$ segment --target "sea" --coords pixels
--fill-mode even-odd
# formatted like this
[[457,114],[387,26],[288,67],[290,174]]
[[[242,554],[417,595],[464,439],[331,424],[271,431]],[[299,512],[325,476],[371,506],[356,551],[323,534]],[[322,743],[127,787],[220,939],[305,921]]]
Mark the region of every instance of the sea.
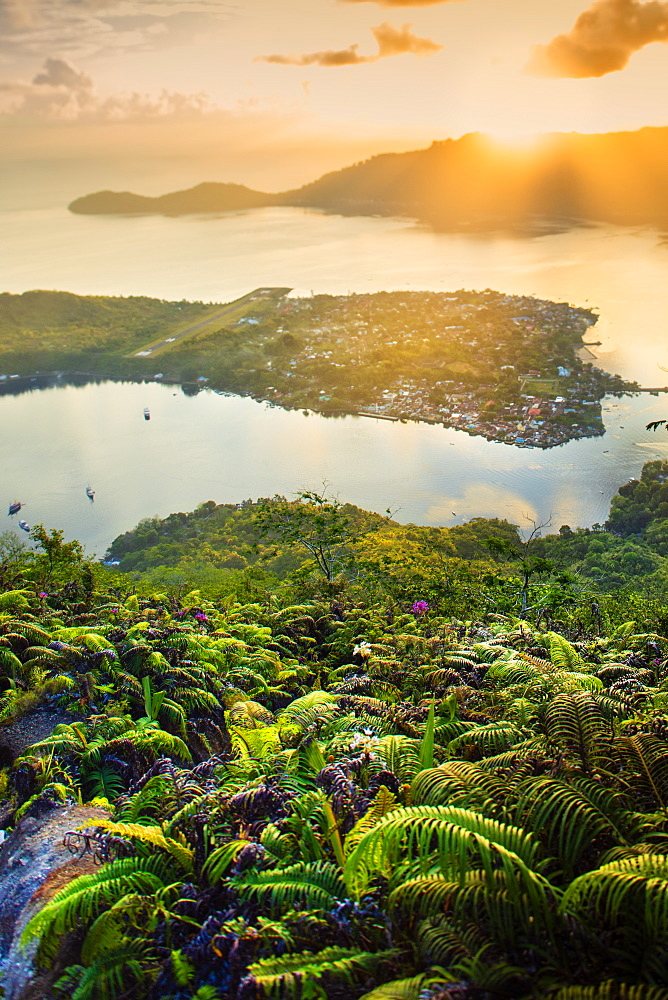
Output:
[[[193,509],[207,499],[226,504],[313,488],[381,513],[389,509],[403,523],[454,525],[476,517],[506,517],[526,532],[539,523],[548,531],[605,522],[611,497],[651,459],[668,458],[668,432],[645,430],[649,421],[668,417],[668,393],[604,399],[605,435],[544,450],[505,445],[435,425],[391,422],[356,416],[329,418],[204,389],[196,394],[157,382],[72,385],[64,383],[0,396],[0,503],[23,502],[21,513],[0,525],[20,534],[17,517],[63,531],[100,559],[113,538],[145,519]],[[161,217],[83,216],[71,214],[55,190],[41,188],[32,199],[23,184],[22,197],[0,196],[0,291],[18,293],[36,288],[115,296],[146,295],[171,300],[229,301],[259,286],[290,286],[292,295],[409,290],[489,289],[587,306],[600,317],[587,336],[597,366],[647,387],[668,387],[668,240],[654,228],[589,225],[533,235],[438,233],[408,218],[346,217],[311,210],[277,207],[210,216]]]

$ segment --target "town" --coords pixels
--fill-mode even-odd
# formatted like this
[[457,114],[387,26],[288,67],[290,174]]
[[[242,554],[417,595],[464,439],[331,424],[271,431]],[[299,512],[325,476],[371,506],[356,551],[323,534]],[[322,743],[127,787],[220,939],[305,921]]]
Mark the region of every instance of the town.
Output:
[[[251,395],[285,407],[309,408],[327,415],[351,413],[378,418],[436,423],[521,447],[551,448],[572,439],[604,434],[600,403],[605,394],[622,395],[640,388],[594,366],[583,338],[598,319],[591,310],[529,297],[504,295],[489,290],[482,292],[389,292],[283,299],[270,310],[244,316],[236,323],[236,331],[265,356],[253,374]],[[209,337],[207,347],[213,349],[215,337]]]

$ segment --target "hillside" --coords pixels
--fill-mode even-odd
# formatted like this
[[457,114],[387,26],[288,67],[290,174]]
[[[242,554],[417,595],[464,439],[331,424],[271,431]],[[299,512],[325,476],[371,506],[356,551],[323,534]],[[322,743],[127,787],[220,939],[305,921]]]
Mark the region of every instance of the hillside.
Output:
[[[239,508],[268,545],[298,546],[300,537],[333,545],[348,533],[374,542],[383,558],[369,571],[367,596],[356,590],[355,561],[342,575],[314,586],[298,570],[284,593],[249,586],[207,597],[186,573],[175,587],[159,589],[87,562],[80,545],[36,526],[30,552],[0,534],[0,812],[6,837],[0,855],[0,977],[9,995],[98,1000],[392,1000],[662,1000],[668,988],[668,822],[667,606],[634,593],[577,597],[518,615],[502,611],[493,574],[471,582],[458,613],[425,598],[420,562],[440,559],[443,588],[450,560],[438,536],[384,535],[393,522],[310,495],[293,504],[277,499]],[[489,522],[450,532],[473,556],[496,537],[500,567],[503,544],[520,545],[513,526]],[[197,516],[175,515],[175,526],[216,523],[208,503]],[[381,570],[393,562],[407,588],[399,599]],[[193,550],[201,566],[209,560],[209,540],[201,532]]]
[[[553,614],[588,603],[615,590],[621,602],[623,594],[637,590],[661,602],[668,580],[668,462],[647,462],[639,478],[622,485],[612,500],[608,522],[588,528],[547,525],[532,538],[524,537],[533,524],[518,526],[501,519],[474,518],[461,526],[441,527],[407,524],[331,500],[323,505],[323,513],[336,512],[341,530],[337,539],[336,565],[347,590],[366,600],[377,600],[379,592],[401,603],[417,593],[441,613],[466,616],[494,609],[508,613],[518,612],[523,598],[535,613]],[[105,558],[136,581],[159,587],[174,586],[187,579],[211,595],[264,593],[316,586],[321,573],[310,549],[284,533],[279,517],[302,513],[303,539],[314,536],[300,501],[249,500],[237,505],[206,501],[195,510],[145,520],[113,541]],[[266,510],[273,514],[267,523]]]
[[72,212],[186,214],[224,211],[271,204],[313,207],[342,214],[404,215],[419,219],[438,229],[519,229],[568,225],[583,220],[629,225],[650,224],[663,228],[668,224],[668,128],[646,128],[638,131],[592,135],[555,133],[536,138],[535,142],[518,148],[476,133],[432,144],[428,149],[398,154],[384,154],[324,176],[295,190],[268,195],[235,185],[211,183],[155,199],[109,191],[76,199],[69,207]]

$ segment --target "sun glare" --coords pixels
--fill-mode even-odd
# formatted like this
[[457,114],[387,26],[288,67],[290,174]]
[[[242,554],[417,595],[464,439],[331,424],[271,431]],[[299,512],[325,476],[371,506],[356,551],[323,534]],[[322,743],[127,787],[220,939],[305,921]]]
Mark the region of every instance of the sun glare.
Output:
[[485,130],[485,134],[493,143],[511,150],[526,151],[537,145],[545,133],[529,132],[524,133],[516,131],[512,126],[505,127],[501,126]]

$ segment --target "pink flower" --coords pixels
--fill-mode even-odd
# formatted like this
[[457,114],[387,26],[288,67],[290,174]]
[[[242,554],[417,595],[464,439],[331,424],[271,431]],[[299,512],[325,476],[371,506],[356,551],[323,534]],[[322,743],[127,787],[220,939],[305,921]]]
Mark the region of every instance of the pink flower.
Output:
[[413,604],[411,609],[414,614],[419,616],[424,614],[430,610],[428,603],[423,600],[419,600],[421,601],[417,601]]

